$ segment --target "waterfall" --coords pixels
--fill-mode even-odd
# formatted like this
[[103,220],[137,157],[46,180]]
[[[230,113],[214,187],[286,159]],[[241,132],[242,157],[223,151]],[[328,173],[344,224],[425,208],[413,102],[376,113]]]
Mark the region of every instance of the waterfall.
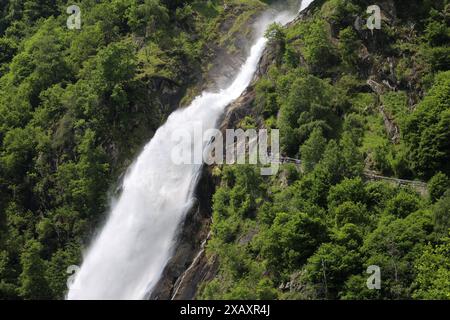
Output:
[[[142,299],[150,292],[159,279],[174,249],[177,231],[187,212],[192,206],[193,194],[201,169],[201,165],[179,165],[173,163],[171,156],[175,143],[171,139],[171,132],[181,129],[195,137],[194,128],[196,123],[201,123],[204,130],[216,127],[217,122],[227,105],[239,97],[250,83],[267,41],[262,35],[252,47],[249,55],[234,81],[226,88],[214,93],[204,92],[199,96],[186,108],[175,111],[168,118],[165,124],[159,128],[130,168],[124,180],[121,195],[113,205],[107,221],[87,252],[67,295],[67,299]],[[283,12],[262,23],[261,32],[272,22],[286,23],[295,17],[290,13]],[[311,1],[304,1],[302,8],[307,7]],[[207,147],[208,141],[202,141],[203,148]]]

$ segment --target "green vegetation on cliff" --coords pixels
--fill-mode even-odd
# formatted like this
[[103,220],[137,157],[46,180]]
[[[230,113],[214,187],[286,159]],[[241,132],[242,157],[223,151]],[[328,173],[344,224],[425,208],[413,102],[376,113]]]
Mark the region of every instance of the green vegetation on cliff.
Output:
[[[207,246],[208,258],[219,261],[218,275],[211,281],[203,284],[199,297],[205,299],[450,299],[450,285],[449,231],[450,225],[450,73],[449,69],[450,7],[446,1],[407,1],[384,1],[380,4],[383,12],[382,29],[372,31],[355,23],[357,17],[364,18],[369,1],[330,0],[318,3],[309,15],[284,29],[274,25],[268,33],[276,53],[275,64],[255,86],[256,96],[251,113],[245,117],[268,128],[279,128],[283,154],[303,160],[301,168],[288,164],[283,165],[278,175],[270,178],[261,177],[256,167],[221,166],[215,172],[221,172],[220,184],[214,196],[212,234]],[[429,181],[427,196],[419,194],[417,190],[384,182],[368,181],[365,174],[369,171],[393,177]],[[371,290],[366,287],[367,268],[373,264],[381,269],[381,290]]]
[[[301,166],[284,164],[276,177],[262,177],[254,166],[224,166],[213,168],[220,183],[213,198],[213,218],[211,238],[207,244],[207,257],[219,262],[216,277],[202,285],[197,297],[207,299],[450,299],[450,111],[449,30],[450,8],[447,0],[380,0],[383,13],[382,30],[369,31],[363,23],[370,0],[316,0],[311,11],[286,29],[274,24],[267,33],[275,55],[273,66],[255,85],[255,97],[250,113],[240,120],[243,128],[257,125],[280,130],[283,155],[302,159]],[[81,254],[109,207],[108,199],[130,162],[172,111],[189,100],[204,87],[216,55],[242,55],[246,49],[239,40],[252,37],[248,23],[274,1],[246,0],[83,0],[72,2],[61,0],[0,0],[0,299],[62,299],[66,291],[67,266],[80,264]],[[428,195],[419,194],[415,189],[367,179],[367,171],[387,176],[428,182]],[[81,7],[82,29],[70,31],[66,25],[68,4]],[[381,267],[381,290],[368,290],[366,268],[372,264]]]
[[[95,229],[104,218],[108,205],[108,192],[112,191],[120,176],[172,110],[178,107],[184,97],[197,90],[218,48],[233,52],[233,39],[249,28],[246,24],[268,5],[259,1],[227,1],[226,9],[222,1],[114,0],[84,0],[73,2],[58,0],[0,0],[0,299],[18,299],[64,298],[68,266],[81,263],[81,248],[86,246]],[[69,30],[66,25],[68,6],[74,4],[81,8],[81,30]]]

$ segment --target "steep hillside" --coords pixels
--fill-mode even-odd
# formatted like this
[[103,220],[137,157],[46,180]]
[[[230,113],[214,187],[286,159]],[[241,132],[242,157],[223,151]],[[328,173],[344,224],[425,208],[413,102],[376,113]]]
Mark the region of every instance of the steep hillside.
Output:
[[[81,29],[69,30],[66,25],[68,2],[60,0],[35,1],[1,1],[0,22],[0,299],[18,299],[63,298],[66,287],[68,265],[81,263],[81,254],[104,219],[109,205],[109,196],[121,191],[115,189],[125,171],[140,150],[172,111],[185,104],[203,88],[214,84],[211,70],[219,56],[237,67],[249,49],[245,45],[252,37],[251,23],[268,4],[260,1],[172,1],[147,0],[81,1],[76,3],[81,9]],[[216,68],[213,74],[226,78],[230,71]]]
[[[259,175],[259,170],[253,166],[217,166],[211,172],[219,183],[212,200],[213,214],[211,232],[201,270],[209,264],[216,271],[214,279],[204,281],[198,297],[204,299],[404,299],[416,298],[448,299],[450,290],[449,230],[450,224],[450,201],[449,180],[450,140],[449,5],[442,1],[381,1],[382,22],[380,30],[368,30],[365,21],[369,1],[315,1],[309,11],[285,29],[274,25],[268,33],[271,41],[272,64],[259,80],[230,108],[223,128],[279,128],[283,155],[301,159],[301,165],[283,164],[277,176],[267,178]],[[381,273],[381,290],[370,290],[365,284],[370,275],[366,271],[370,265],[379,266]],[[416,189],[396,183],[395,177],[428,182],[428,195],[420,195]],[[375,174],[386,177],[386,181],[370,181]]]
[[[178,245],[150,299],[450,299],[450,6],[447,0],[383,0],[376,2],[361,0],[317,0],[289,26],[272,25],[266,34],[269,42],[252,84],[227,110],[220,128],[255,128],[280,129],[282,156],[301,160],[301,164],[282,164],[276,176],[260,176],[259,167],[250,165],[218,165],[206,167],[196,191],[197,201],[179,232]],[[119,193],[125,171],[173,110],[186,106],[202,89],[216,89],[234,75],[244,60],[255,35],[251,26],[269,5],[298,5],[297,1],[243,0],[80,0],[75,3],[62,0],[0,0],[0,299],[63,299],[67,290],[68,266],[81,264],[82,254],[104,221],[112,200]],[[381,29],[368,30],[366,9],[375,3],[381,7]],[[81,29],[67,28],[67,6],[77,4],[81,10]],[[381,288],[377,290],[367,288],[369,266],[381,271]]]

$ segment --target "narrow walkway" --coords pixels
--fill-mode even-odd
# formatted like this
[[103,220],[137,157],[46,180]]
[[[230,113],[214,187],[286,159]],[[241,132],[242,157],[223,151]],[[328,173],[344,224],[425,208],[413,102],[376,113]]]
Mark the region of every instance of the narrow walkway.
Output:
[[[375,172],[368,170],[364,170],[363,174],[368,180],[377,181],[386,181],[401,186],[407,186],[411,187],[419,192],[420,194],[425,195],[428,193],[427,183],[420,181],[416,181],[401,179],[390,177],[380,175]],[[296,165],[301,165],[301,161],[302,160],[288,157],[280,157],[279,163],[282,164],[288,163],[292,163]]]

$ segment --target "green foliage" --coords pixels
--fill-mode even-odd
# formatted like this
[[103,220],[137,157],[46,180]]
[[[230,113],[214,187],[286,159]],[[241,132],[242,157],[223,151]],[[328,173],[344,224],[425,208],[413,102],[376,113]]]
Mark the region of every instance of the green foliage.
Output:
[[357,34],[352,27],[348,27],[340,31],[339,36],[340,42],[338,47],[341,58],[341,60],[351,68],[359,63],[359,58],[358,54],[362,44]]
[[403,218],[409,215],[410,213],[414,212],[420,208],[420,201],[416,194],[411,193],[403,191],[401,191],[393,198],[387,202],[386,208],[386,212],[393,215],[397,217]]
[[321,128],[315,128],[308,139],[300,148],[300,153],[302,160],[303,171],[307,173],[313,171],[316,164],[318,164],[321,159],[326,147],[326,141],[323,136]]
[[323,5],[321,9],[321,14],[323,18],[330,21],[335,24],[337,24],[343,29],[354,22],[352,19],[353,15],[361,12],[361,9],[355,1],[335,0],[329,0],[331,1],[326,1]]
[[355,250],[350,250],[346,247],[341,245],[329,243],[324,243],[308,260],[305,268],[306,270],[306,280],[310,283],[314,284],[317,298],[334,299],[338,298],[343,284],[350,275],[358,272],[361,264],[359,251]]
[[436,233],[438,237],[442,237],[446,235],[447,232],[450,228],[450,191],[447,190],[441,199],[436,202],[432,208],[433,216],[434,228]]
[[269,26],[265,33],[265,36],[268,40],[270,45],[276,47],[277,53],[277,60],[279,64],[281,62],[281,58],[283,55],[285,51],[286,47],[286,37],[285,33],[280,24],[274,23]]
[[314,73],[321,73],[338,62],[338,58],[336,50],[331,41],[327,31],[328,25],[322,20],[316,19],[311,22],[307,22],[299,25],[298,34],[302,37],[302,41],[304,48],[302,51],[304,58]]
[[277,114],[279,108],[278,106],[276,89],[272,82],[268,79],[261,79],[257,84],[255,88],[256,92],[255,102],[257,107],[260,111],[263,114],[264,118],[268,118]]
[[366,258],[365,265],[378,265],[383,271],[383,283],[380,294],[384,297],[394,299],[405,298],[411,295],[412,282],[416,273],[411,267],[415,260],[422,252],[424,243],[428,241],[432,228],[430,212],[424,211],[417,211],[403,219],[397,219],[389,217],[382,218],[377,228],[370,234],[366,237],[362,250]]
[[303,213],[295,212],[289,213],[281,213],[277,214],[272,225],[266,232],[262,234],[263,242],[261,250],[263,257],[267,259],[269,266],[273,272],[280,273],[285,273],[292,272],[297,266],[301,265],[306,261],[307,257],[311,255],[319,245],[327,239],[326,229],[319,219],[310,217]]
[[135,1],[132,6],[129,8],[127,13],[128,23],[132,31],[133,31],[140,35],[144,35],[149,36],[160,28],[164,24],[168,23],[169,17],[167,8],[161,4],[159,0],[146,0],[141,4],[137,4]]
[[346,224],[350,223],[358,225],[363,225],[368,224],[369,217],[366,209],[364,205],[360,204],[361,203],[356,204],[352,202],[344,202],[344,203],[335,208],[334,211],[335,216],[336,226],[340,227]]
[[336,185],[331,188],[328,194],[328,202],[331,207],[336,207],[349,201],[353,201],[358,203],[363,203],[367,200],[367,196],[362,179],[358,177],[353,179],[345,179],[340,183]]
[[[2,2],[0,10],[0,299],[61,299],[66,291],[67,266],[80,263],[82,247],[88,242],[108,207],[108,194],[113,181],[117,181],[145,142],[149,140],[171,111],[178,106],[185,92],[197,86],[219,46],[225,22],[234,26],[239,33],[254,15],[266,6],[258,0],[246,3],[229,3],[232,10],[227,11],[217,1],[206,3],[188,1],[130,0],[97,1],[83,0],[76,3],[82,10],[81,30],[67,30],[66,2],[57,0],[27,1]],[[254,193],[244,194],[235,188],[232,207],[238,217],[251,216],[255,208]],[[270,293],[267,283],[262,283],[260,292]],[[211,9],[211,15],[204,15],[206,6]]]
[[42,247],[38,242],[31,240],[26,244],[25,249],[20,258],[21,265],[23,270],[20,276],[20,286],[18,290],[20,296],[27,299],[49,299],[51,295],[47,280],[45,276],[45,263],[40,256],[40,254]]
[[[0,66],[3,67],[3,64],[10,62],[14,56],[17,50],[17,49],[16,45],[12,39],[4,37],[0,38]],[[0,70],[0,74],[3,73],[1,68]]]
[[[260,124],[281,130],[281,145],[284,155],[301,158],[302,166],[282,164],[278,176],[261,177],[258,168],[247,166],[227,166],[214,168],[219,185],[214,195],[212,233],[206,249],[208,258],[218,262],[218,276],[203,285],[198,296],[205,299],[277,299],[281,298],[326,299],[449,299],[449,260],[450,196],[448,179],[450,172],[449,46],[448,5],[442,1],[393,1],[397,16],[393,22],[386,14],[381,31],[355,30],[354,17],[364,15],[366,1],[328,0],[316,5],[309,15],[284,28],[274,23],[266,33],[277,59],[255,87],[254,113],[239,120],[242,128],[257,128]],[[35,299],[62,298],[66,290],[67,266],[81,262],[81,244],[88,240],[106,211],[108,189],[187,91],[186,101],[206,71],[217,47],[232,52],[239,49],[235,38],[251,32],[244,26],[272,1],[252,1],[82,0],[82,30],[66,30],[65,1],[54,0],[1,1],[0,18],[0,299]],[[365,168],[412,179],[428,179],[429,201],[412,191],[386,182],[369,182],[364,177]],[[373,264],[382,267],[382,290],[366,289],[366,267]],[[400,129],[400,143],[389,140],[379,106]],[[366,83],[369,79],[390,84],[394,90],[373,93]]]
[[431,177],[432,173],[439,170],[448,175],[450,174],[450,132],[448,129],[450,126],[450,106],[448,102],[450,101],[450,72],[443,72],[436,76],[433,86],[426,96],[413,113],[411,113],[407,120],[404,135],[405,140],[409,149],[409,154],[413,170],[418,174],[425,177]]
[[450,190],[450,180],[446,175],[441,172],[438,172],[437,174],[432,177],[428,183],[428,188],[431,201],[435,202],[443,196],[447,190]]
[[332,137],[332,125],[335,125],[338,120],[334,111],[340,107],[341,103],[336,96],[335,90],[328,82],[311,75],[298,78],[291,84],[286,102],[281,105],[278,121],[278,125],[280,129],[281,145],[284,150],[291,156],[295,155],[298,151],[300,145],[304,143],[315,128],[320,128],[325,137]]
[[430,45],[435,46],[444,45],[449,42],[448,41],[450,36],[449,32],[449,28],[445,23],[444,21],[438,22],[440,21],[431,20],[426,27],[424,36],[426,40]]
[[[310,14],[282,30],[274,24],[268,34],[272,47],[283,45],[284,54],[256,84],[252,123],[280,129],[282,155],[302,159],[302,168],[282,165],[278,176],[267,178],[245,176],[258,181],[254,191],[248,188],[251,182],[239,183],[242,193],[234,191],[234,174],[225,171],[214,197],[213,235],[208,244],[208,257],[220,259],[218,275],[200,288],[200,297],[212,299],[257,299],[261,280],[270,298],[293,299],[448,299],[448,231],[450,227],[448,179],[449,124],[448,119],[448,11],[442,1],[393,1],[397,12],[391,11],[383,17],[383,29],[372,33],[364,28],[357,30],[354,23],[356,16],[363,16],[368,3],[361,1],[328,0],[314,7]],[[400,186],[392,180],[370,182],[368,170],[384,175],[420,180],[432,178],[428,184],[429,200],[408,187]],[[381,267],[381,290],[369,290],[365,284],[369,276],[366,271],[371,264]],[[395,139],[387,132],[388,122],[399,129],[399,137]],[[379,90],[368,87],[368,79],[380,83]]]
[[415,261],[414,265],[417,272],[417,276],[414,282],[415,290],[413,293],[413,297],[417,299],[425,299],[430,300],[441,299],[446,300],[450,299],[450,238],[448,237],[443,239],[443,243],[435,246],[430,244],[426,246],[421,256]]
[[404,128],[404,121],[407,116],[408,112],[407,103],[407,96],[406,92],[398,92],[389,92],[386,94],[381,96],[381,101],[389,114],[394,118],[396,123],[399,125],[401,130],[405,129]]

